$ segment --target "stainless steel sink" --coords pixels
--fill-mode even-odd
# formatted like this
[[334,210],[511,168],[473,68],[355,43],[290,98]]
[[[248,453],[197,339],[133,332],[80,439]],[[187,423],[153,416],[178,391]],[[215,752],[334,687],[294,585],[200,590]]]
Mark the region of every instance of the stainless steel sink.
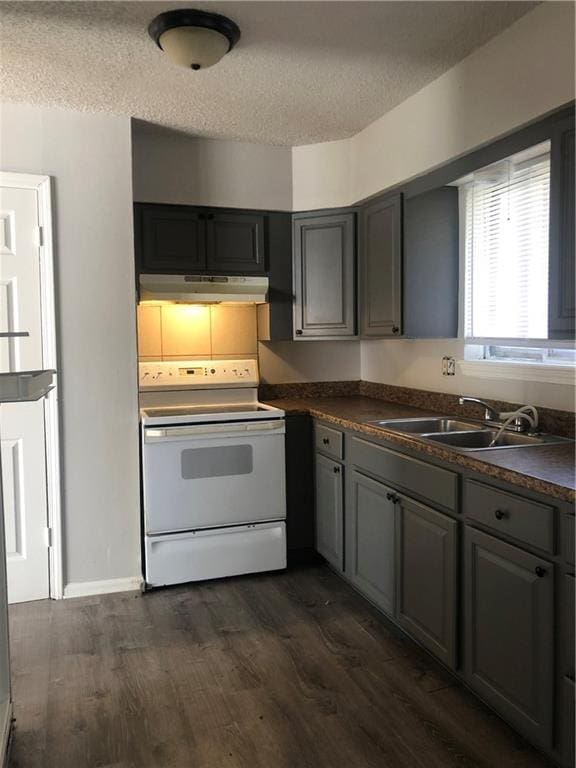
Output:
[[420,434],[461,432],[482,429],[481,425],[471,422],[463,421],[445,417],[437,418],[421,418],[390,420],[382,420],[369,422],[370,424],[391,430],[409,433]]
[[409,433],[420,439],[437,443],[462,451],[489,451],[507,448],[536,446],[548,444],[571,442],[568,438],[545,434],[534,435],[505,431],[500,434],[495,445],[490,444],[498,432],[498,428],[487,428],[485,424],[459,420],[447,417],[432,417],[430,418],[395,419],[371,421],[368,424],[403,433]]
[[426,439],[462,450],[491,450],[510,447],[530,446],[546,444],[557,442],[564,442],[563,438],[557,438],[553,436],[538,436],[507,432],[503,432],[498,439],[495,446],[489,445],[497,434],[497,430],[478,430],[480,431],[454,433],[421,435]]

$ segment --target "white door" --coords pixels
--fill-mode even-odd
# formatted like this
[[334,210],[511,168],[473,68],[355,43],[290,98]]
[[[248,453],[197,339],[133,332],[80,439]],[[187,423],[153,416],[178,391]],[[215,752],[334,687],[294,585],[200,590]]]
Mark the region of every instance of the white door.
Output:
[[[44,400],[31,403],[3,404],[0,408],[0,436],[5,525],[5,533],[9,603],[49,598],[49,554],[47,536],[47,490]],[[0,372],[43,369],[41,289],[38,195],[37,190],[0,186],[0,332],[28,332],[28,336],[20,338],[0,338]]]

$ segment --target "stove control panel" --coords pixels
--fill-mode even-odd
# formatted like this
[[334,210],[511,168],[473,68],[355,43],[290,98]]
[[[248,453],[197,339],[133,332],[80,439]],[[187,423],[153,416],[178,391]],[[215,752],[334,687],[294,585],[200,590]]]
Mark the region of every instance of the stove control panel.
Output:
[[257,360],[215,360],[211,361],[180,361],[139,363],[139,391],[148,391],[158,389],[182,389],[250,386],[254,387],[258,385],[258,373]]

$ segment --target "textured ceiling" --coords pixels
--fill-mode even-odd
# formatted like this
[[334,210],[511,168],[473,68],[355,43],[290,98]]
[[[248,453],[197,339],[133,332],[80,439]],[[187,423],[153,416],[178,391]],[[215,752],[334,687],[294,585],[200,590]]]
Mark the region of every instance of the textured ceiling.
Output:
[[[338,139],[352,135],[442,74],[471,52],[536,5],[528,2],[364,2],[351,0],[346,2],[245,2],[171,3],[143,2],[0,2],[0,95],[5,99],[126,115],[195,135],[293,145]],[[173,66],[147,35],[147,24],[158,13],[171,8],[189,6],[217,11],[235,19],[243,33],[238,46],[213,68],[197,73]]]

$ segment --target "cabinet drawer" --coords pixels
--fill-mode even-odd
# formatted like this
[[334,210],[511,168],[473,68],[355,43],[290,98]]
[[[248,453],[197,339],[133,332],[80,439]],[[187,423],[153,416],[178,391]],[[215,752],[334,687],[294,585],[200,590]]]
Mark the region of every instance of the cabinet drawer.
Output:
[[561,550],[564,560],[569,564],[573,566],[575,563],[575,516],[570,514],[565,514],[562,516],[561,527]]
[[416,495],[448,509],[456,510],[457,500],[457,488],[458,476],[454,473],[357,438],[353,438],[351,442],[351,459],[358,468],[381,478],[387,483],[403,488],[411,495]]
[[464,510],[469,518],[495,531],[508,536],[528,545],[550,553],[554,552],[554,509],[549,507],[472,480],[466,480],[464,488]]
[[343,460],[343,433],[323,425],[315,423],[315,449],[325,454],[334,458]]

